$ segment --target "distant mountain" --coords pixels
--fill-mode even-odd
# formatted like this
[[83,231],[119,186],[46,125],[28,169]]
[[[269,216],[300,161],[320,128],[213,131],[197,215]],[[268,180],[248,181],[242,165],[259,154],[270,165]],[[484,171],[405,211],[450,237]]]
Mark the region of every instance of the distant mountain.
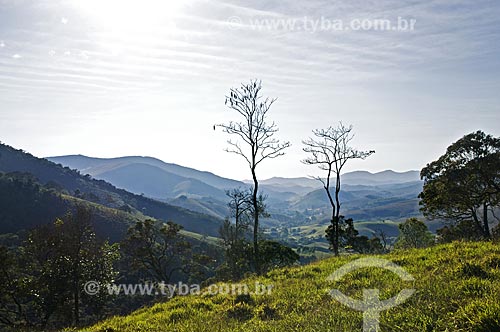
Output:
[[[263,185],[276,186],[293,187],[295,186],[309,188],[315,188],[322,187],[321,183],[317,180],[310,178],[306,177],[290,178],[277,177],[273,177],[259,182]],[[249,183],[252,181],[244,181]]]
[[139,163],[125,165],[96,175],[97,178],[101,179],[114,184],[116,186],[137,194],[143,194],[149,197],[161,199],[173,198],[182,195],[188,195],[198,197],[211,197],[224,198],[225,194],[223,190],[216,188],[196,179],[185,178],[163,170],[155,166]]
[[47,159],[71,168],[80,170],[83,174],[89,174],[94,177],[99,178],[101,174],[108,174],[113,170],[133,164],[146,164],[160,169],[169,173],[168,176],[172,174],[187,179],[194,179],[203,182],[208,185],[220,189],[228,189],[244,185],[242,182],[221,177],[209,172],[202,171],[170,163],[166,163],[156,158],[135,156],[114,158],[94,158],[81,155],[68,155],[70,156],[49,157]]
[[[173,205],[222,219],[228,215],[227,198],[223,189],[252,185],[250,181],[241,182],[221,177],[214,174],[163,162],[157,159],[148,157],[127,157],[107,159],[92,158],[79,155],[75,156],[52,157],[48,159],[78,169],[83,173],[88,173],[94,177],[105,180],[119,187],[135,193],[159,199]],[[417,196],[422,187],[418,171],[398,172],[388,170],[376,173],[361,171],[347,173],[342,176],[343,189],[341,193],[342,212],[347,215],[364,220],[369,220],[381,218],[400,218],[419,215]],[[260,181],[261,188],[268,198],[266,203],[272,219],[263,221],[264,225],[275,225],[293,222],[297,224],[303,223],[312,215],[322,218],[329,215],[329,203],[321,183],[317,180],[305,177],[292,178],[275,177]]]
[[0,173],[10,173],[14,172],[31,174],[42,186],[53,189],[62,194],[73,199],[77,199],[108,208],[125,211],[132,213],[147,215],[164,221],[171,220],[183,226],[186,230],[208,235],[216,236],[221,223],[220,219],[174,206],[120,189],[102,180],[93,179],[90,175],[82,175],[77,171],[54,163],[48,160],[35,157],[29,154],[6,145],[0,144]]
[[[358,184],[363,185],[375,185],[401,183],[419,181],[420,181],[419,171],[396,172],[391,170],[386,170],[377,173],[373,173],[366,171],[355,171],[346,173],[342,175],[341,180],[343,184],[349,184],[354,185]],[[293,188],[294,186],[317,189],[322,187],[321,182],[315,179],[306,177],[292,178],[273,177],[273,178],[260,181],[261,185],[274,186],[272,187],[281,186],[287,188]],[[251,181],[245,179],[245,182],[250,183]]]
[[[330,205],[325,189],[317,189],[307,194],[292,202],[290,207],[297,210],[316,209],[323,208]],[[343,190],[340,194],[340,198],[342,202],[354,199],[356,197],[351,193]],[[334,196],[334,189],[330,189],[330,193]]]
[[[340,194],[340,198],[342,209],[342,214],[353,218],[356,220],[374,220],[382,218],[391,218],[398,219],[413,216],[419,216],[418,194],[421,192],[423,184],[419,181],[400,183],[376,185],[344,185],[343,189]],[[289,209],[301,211],[308,210],[316,210],[315,214],[328,216],[331,212],[331,208],[324,189],[318,189],[307,194],[291,200],[290,201]]]
[[386,170],[384,171],[375,173],[371,173],[366,171],[357,171],[346,173],[342,176],[342,180],[344,184],[352,184],[350,185],[359,184],[366,185],[373,184],[377,185],[386,184],[390,184],[420,181],[419,171],[396,172],[391,170]]
[[95,178],[107,181],[118,187],[137,194],[143,194],[148,197],[163,200],[170,200],[180,196],[185,196],[196,199],[205,197],[209,197],[224,201],[226,197],[224,189],[245,186],[242,182],[224,178],[213,174],[173,164],[168,164],[155,158],[145,157],[127,157],[107,159],[93,158],[79,155],[77,156],[49,157],[48,160],[76,169],[85,174],[89,174]]

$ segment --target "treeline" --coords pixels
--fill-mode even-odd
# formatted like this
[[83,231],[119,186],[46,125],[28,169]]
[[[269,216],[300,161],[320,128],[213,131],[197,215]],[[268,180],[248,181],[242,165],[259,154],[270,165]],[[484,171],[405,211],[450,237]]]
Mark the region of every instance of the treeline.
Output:
[[[222,258],[219,247],[181,235],[182,227],[172,222],[165,223],[148,219],[131,226],[123,240],[112,244],[96,235],[92,213],[87,207],[79,206],[75,210],[47,224],[30,229],[23,240],[9,241],[9,237],[4,236],[0,248],[0,284],[0,325],[3,330],[56,330],[64,327],[87,325],[114,314],[126,314],[142,306],[163,299],[155,294],[131,296],[124,294],[110,294],[107,287],[112,284],[166,284],[180,281],[199,284],[215,275],[215,267]],[[89,294],[84,286],[88,284],[98,285],[99,292]]]

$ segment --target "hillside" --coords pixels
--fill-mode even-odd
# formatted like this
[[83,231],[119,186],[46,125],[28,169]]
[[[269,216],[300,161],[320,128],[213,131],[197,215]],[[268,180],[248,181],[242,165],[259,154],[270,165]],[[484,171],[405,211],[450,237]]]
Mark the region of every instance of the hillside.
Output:
[[[73,155],[48,158],[53,161],[77,169],[83,174],[89,173],[93,177],[99,178],[128,191],[165,202],[171,205],[179,207],[218,219],[223,219],[229,215],[227,204],[228,199],[223,189],[252,185],[250,184],[224,178],[211,173],[164,162],[155,158],[147,157],[124,157],[107,159],[86,157],[81,155]],[[423,188],[418,171],[396,172],[388,170],[376,173],[361,171],[347,173],[342,176],[343,188],[341,195],[342,213],[358,222],[366,223],[360,229],[363,235],[372,236],[375,231],[383,229],[392,238],[399,233],[397,226],[400,221],[413,216],[421,216],[417,197]],[[292,178],[275,177],[260,181],[260,187],[267,196],[268,211],[271,217],[262,220],[262,226],[269,229],[268,235],[278,234],[284,228],[301,227],[296,233],[300,238],[293,236],[279,239],[294,246],[306,246],[324,249],[327,245],[324,235],[324,230],[330,218],[331,207],[320,182],[314,179],[305,177]]]
[[[17,172],[32,174],[35,182],[47,189],[51,189],[69,199],[79,199],[89,203],[115,210],[120,210],[136,214],[141,214],[165,221],[171,220],[181,225],[188,231],[213,236],[217,235],[221,222],[219,218],[188,210],[122,190],[102,180],[96,180],[88,175],[82,176],[79,172],[44,159],[35,157],[25,152],[0,143],[0,172],[7,173]],[[22,207],[23,201],[27,209],[31,208],[32,201],[27,198],[18,203]],[[13,227],[17,227],[21,230],[23,225],[14,223]],[[45,219],[34,222],[44,223]],[[58,211],[53,209],[52,213]]]
[[243,185],[241,182],[221,177],[209,172],[196,170],[192,168],[186,167],[171,163],[167,163],[155,158],[134,156],[114,158],[95,158],[79,155],[73,155],[69,156],[49,157],[47,159],[71,168],[80,170],[84,174],[89,174],[97,178],[101,178],[117,169],[127,166],[137,164],[146,164],[165,171],[167,176],[175,175],[185,180],[190,179],[198,180],[210,186],[220,189],[226,189],[236,187]]
[[185,178],[165,171],[157,167],[146,164],[137,163],[135,164],[129,164],[116,169],[104,172],[98,175],[98,178],[111,183],[120,188],[125,189],[137,194],[143,194],[151,198],[162,199],[177,197],[183,194],[188,194],[195,197],[215,197],[221,199],[225,199],[225,194],[223,190],[213,187],[198,180]]
[[362,331],[362,314],[339,303],[328,294],[331,289],[338,289],[346,295],[360,299],[363,288],[378,288],[383,299],[393,297],[405,288],[414,288],[417,292],[406,302],[380,314],[380,331],[460,331],[491,332],[500,330],[500,246],[490,243],[453,243],[425,249],[398,251],[379,257],[387,259],[401,266],[415,278],[413,282],[402,281],[393,273],[377,268],[367,268],[349,273],[339,282],[327,281],[327,277],[343,265],[361,256],[357,255],[328,259],[306,266],[276,270],[261,277],[247,279],[237,283],[253,285],[257,282],[266,285],[274,285],[271,294],[257,296],[207,295],[176,297],[170,301],[137,311],[127,317],[115,317],[82,331],[102,332],[107,331],[133,332],[146,331],[176,331],[180,332],[213,331],[277,331]]
[[77,205],[86,206],[92,213],[92,221],[98,235],[116,242],[122,238],[129,226],[139,220],[143,220],[145,216],[139,213],[130,213],[117,209],[111,208],[79,198],[64,194],[54,189],[40,184],[31,174],[13,173],[4,174],[0,172],[0,234],[21,232],[43,224],[51,223],[56,219],[75,209]]
[[[243,182],[228,179],[206,172],[168,163],[149,157],[126,157],[106,159],[73,155],[71,156],[51,157],[50,160],[77,169],[82,173],[107,181],[120,188],[177,205],[201,213],[224,218],[228,214],[224,189],[245,186]],[[419,215],[417,196],[422,186],[417,170],[400,173],[388,170],[376,173],[361,171],[347,173],[342,176],[343,188],[341,198],[345,213],[358,220],[374,220],[382,218],[401,218]],[[319,181],[309,178],[290,178],[274,177],[260,182],[261,188],[268,197],[268,205],[272,215],[284,215],[298,223],[302,223],[309,213],[305,211],[313,209],[320,214],[329,210],[329,204]],[[267,225],[280,224],[275,220],[268,220]]]

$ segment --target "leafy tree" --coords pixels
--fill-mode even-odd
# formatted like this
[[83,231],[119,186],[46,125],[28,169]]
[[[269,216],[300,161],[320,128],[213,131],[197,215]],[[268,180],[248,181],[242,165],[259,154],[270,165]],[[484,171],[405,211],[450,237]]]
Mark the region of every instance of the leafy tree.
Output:
[[426,224],[416,218],[408,218],[405,222],[398,225],[399,230],[400,234],[395,244],[395,248],[422,248],[430,246],[434,243],[434,237],[429,231]]
[[265,240],[259,242],[260,250],[261,257],[260,258],[263,271],[268,271],[272,269],[288,266],[293,264],[299,260],[300,256],[294,251],[289,247],[282,244],[274,241]]
[[28,320],[29,311],[27,305],[30,300],[29,292],[23,286],[26,281],[25,275],[21,270],[18,258],[19,253],[4,246],[0,246],[0,260],[2,263],[0,267],[0,328],[11,328],[15,329],[24,323],[25,325]]
[[490,226],[490,216],[495,217],[495,211],[500,205],[500,139],[486,134],[480,130],[463,137],[448,147],[446,153],[439,158],[422,169],[421,176],[424,181],[424,188],[420,195],[422,210],[426,217],[431,218],[445,219],[454,223],[470,222],[481,236],[487,239],[491,237]]
[[483,237],[481,232],[477,228],[475,224],[469,220],[460,220],[448,225],[446,225],[436,231],[436,238],[437,242],[442,243],[446,243],[458,240],[477,241],[481,240]]
[[[332,210],[331,222],[326,232],[331,248],[336,256],[339,254],[340,235],[342,231],[341,226],[340,209],[341,205],[339,197],[341,189],[341,174],[345,165],[349,160],[358,159],[365,159],[375,152],[373,151],[360,151],[351,147],[350,143],[354,136],[352,131],[353,127],[344,125],[341,123],[336,127],[330,127],[326,129],[317,129],[313,130],[314,138],[309,138],[303,141],[304,146],[303,150],[311,156],[301,161],[308,165],[317,165],[321,170],[326,171],[326,177],[314,177],[322,183],[328,197]],[[335,176],[335,188],[333,197],[330,188],[332,176]]]
[[147,220],[138,222],[128,230],[127,236],[122,245],[125,253],[130,257],[132,269],[140,271],[157,282],[169,283],[176,272],[184,273],[188,273],[191,265],[187,264],[187,260],[191,246],[189,242],[179,233],[183,227],[172,222],[160,223],[154,220],[149,219]]
[[381,241],[378,237],[369,238],[365,235],[360,236],[358,231],[354,228],[354,222],[352,218],[347,219],[346,220],[344,216],[340,216],[341,231],[340,236],[340,243],[343,247],[348,248],[360,253],[380,253],[383,251],[383,247]]
[[42,314],[41,324],[44,329],[52,317],[56,317],[55,325],[61,324],[65,325],[72,322],[75,326],[80,324],[80,315],[84,308],[98,314],[109,300],[109,296],[103,292],[94,296],[88,296],[82,293],[83,287],[87,281],[93,281],[103,286],[112,282],[117,275],[112,265],[119,257],[117,245],[111,245],[97,239],[91,221],[91,214],[89,210],[79,206],[74,214],[69,213],[65,217],[58,219],[52,224],[39,227],[30,232],[24,248],[26,263],[33,272],[27,285],[34,296],[34,304]]
[[257,176],[257,168],[265,159],[273,159],[278,157],[284,155],[284,150],[290,146],[290,142],[281,142],[274,136],[278,132],[278,128],[275,123],[268,123],[267,115],[271,107],[276,99],[270,98],[265,98],[261,95],[262,85],[260,81],[254,80],[246,84],[242,84],[239,88],[232,88],[229,94],[226,98],[225,104],[232,110],[237,112],[240,117],[240,121],[217,125],[225,131],[223,132],[239,137],[236,141],[231,140],[227,141],[230,147],[225,151],[237,154],[245,159],[250,169],[253,181],[252,199],[253,211],[253,256],[256,273],[260,273],[258,237],[259,231],[259,217],[261,217],[261,209],[259,205],[259,184]]

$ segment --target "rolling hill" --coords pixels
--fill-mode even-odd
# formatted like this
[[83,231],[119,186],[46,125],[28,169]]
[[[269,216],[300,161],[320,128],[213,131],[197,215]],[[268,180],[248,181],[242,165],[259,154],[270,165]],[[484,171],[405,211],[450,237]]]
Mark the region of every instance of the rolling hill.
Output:
[[[500,245],[484,242],[458,242],[424,249],[397,251],[377,257],[389,260],[403,268],[413,277],[415,281],[403,281],[396,274],[380,268],[366,268],[348,273],[339,281],[327,281],[328,277],[343,265],[365,256],[353,255],[327,259],[305,266],[275,270],[261,277],[254,277],[238,281],[237,285],[248,285],[251,295],[240,295],[222,291],[219,295],[202,288],[200,294],[177,296],[170,300],[165,300],[149,308],[143,308],[127,316],[110,318],[94,326],[79,331],[83,332],[102,332],[109,331],[132,332],[161,331],[196,332],[215,331],[265,332],[270,331],[280,332],[299,331],[304,332],[327,331],[362,331],[363,314],[345,306],[329,295],[330,290],[337,289],[348,296],[358,299],[362,298],[363,289],[379,289],[381,300],[396,296],[402,289],[408,288],[417,290],[407,301],[393,308],[380,312],[380,331],[442,331],[487,332],[500,331]],[[272,286],[271,291],[258,295],[254,292],[256,284]],[[218,283],[215,289],[231,289],[234,285]]]
[[137,164],[146,164],[160,169],[166,172],[165,176],[170,176],[174,175],[186,179],[192,179],[200,181],[208,185],[222,190],[242,186],[242,182],[221,177],[209,172],[201,171],[191,168],[170,163],[166,163],[158,159],[150,157],[144,157],[134,156],[115,158],[95,158],[79,155],[72,155],[70,156],[48,157],[47,159],[71,168],[80,170],[84,174],[89,174],[96,178],[100,178],[101,174],[109,174],[114,170],[121,168],[128,165]]
[[[63,197],[73,200],[77,199],[106,208],[133,214],[149,216],[164,221],[171,220],[181,225],[188,231],[212,236],[216,236],[222,221],[218,218],[191,211],[120,189],[102,180],[93,179],[90,175],[82,175],[77,171],[54,163],[45,159],[35,157],[25,152],[0,143],[0,173],[11,173],[15,172],[31,174],[37,182],[47,190],[52,189],[59,193]],[[32,202],[27,198],[25,202],[27,208]]]
[[[67,166],[76,168],[81,172],[106,181],[125,190],[163,201],[169,204],[216,218],[223,219],[229,215],[224,189],[248,186],[252,183],[231,180],[209,173],[169,163],[150,157],[127,157],[104,159],[75,155],[69,156],[53,157],[49,159]],[[389,236],[396,236],[398,232],[397,224],[408,217],[421,216],[417,197],[422,189],[422,182],[417,171],[398,173],[390,170],[376,173],[361,171],[347,173],[342,176],[343,185],[341,194],[342,214],[354,219],[356,223],[365,222],[360,229],[363,235],[372,236],[375,229],[386,229]],[[299,244],[318,242],[325,247],[324,229],[330,218],[331,208],[321,183],[314,179],[304,177],[294,178],[275,177],[260,181],[261,188],[267,196],[267,204],[271,217],[262,220],[262,225],[270,230],[267,234],[275,234],[279,228],[301,227],[308,232],[303,239],[290,238],[281,240]],[[309,229],[322,230],[313,233]],[[386,220],[393,221],[382,224]]]

